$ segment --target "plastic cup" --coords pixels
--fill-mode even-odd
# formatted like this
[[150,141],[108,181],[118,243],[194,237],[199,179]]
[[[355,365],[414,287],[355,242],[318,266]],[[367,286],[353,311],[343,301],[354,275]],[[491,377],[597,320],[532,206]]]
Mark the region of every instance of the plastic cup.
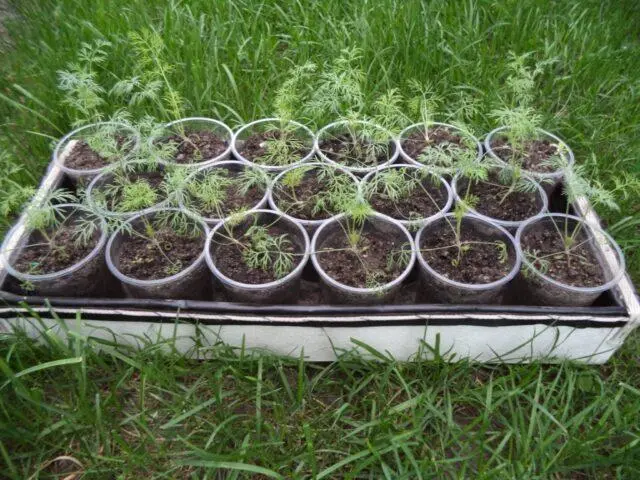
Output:
[[[211,294],[211,287],[210,276],[205,263],[204,249],[200,254],[191,264],[178,273],[164,278],[146,280],[133,278],[122,273],[119,268],[120,264],[120,255],[123,243],[132,235],[120,229],[111,235],[108,241],[106,251],[106,262],[110,271],[121,283],[127,295],[134,298],[175,299],[194,299],[203,300],[208,298]],[[201,225],[203,243],[209,232],[207,225],[201,220],[182,209],[174,208],[157,208],[134,216],[126,221],[135,228],[142,224],[144,217],[152,218],[160,212],[169,211],[181,212],[192,217],[194,221]]]
[[[356,175],[365,175],[370,172],[374,171],[395,162],[399,155],[399,151],[398,144],[392,133],[380,126],[368,121],[352,121],[342,120],[327,125],[318,131],[314,139],[314,148],[319,157],[325,162],[342,168]],[[390,151],[386,160],[375,165],[361,167],[346,165],[335,161],[328,157],[321,149],[320,144],[325,136],[328,136],[333,130],[336,133],[345,133],[347,124],[351,124],[360,127],[365,126],[379,131],[382,137],[383,133],[388,140]]]
[[472,215],[464,215],[462,222],[462,228],[472,230],[487,241],[502,241],[506,244],[509,257],[513,262],[508,274],[498,280],[488,283],[476,284],[460,282],[449,278],[432,268],[427,262],[421,252],[422,240],[436,228],[448,221],[455,225],[455,215],[450,213],[442,217],[432,220],[423,226],[418,232],[415,240],[420,271],[420,289],[417,296],[436,303],[467,304],[501,304],[510,284],[520,269],[521,259],[513,238],[504,228],[488,220]]
[[221,272],[216,266],[217,254],[216,244],[224,241],[222,229],[229,220],[228,218],[216,225],[211,231],[207,239],[205,250],[205,258],[210,270],[228,294],[231,300],[240,302],[265,304],[274,303],[294,303],[298,298],[301,277],[309,256],[309,237],[301,225],[271,210],[260,209],[251,211],[246,213],[243,221],[234,228],[240,228],[254,222],[261,225],[269,225],[276,224],[288,233],[290,241],[296,244],[303,253],[299,263],[285,277],[266,283],[254,284],[237,281]]
[[[619,282],[625,271],[625,263],[623,254],[620,248],[610,235],[599,227],[588,222],[584,219],[576,216],[557,213],[548,213],[525,221],[519,228],[516,234],[516,241],[517,247],[527,273],[520,275],[520,283],[526,291],[522,293],[523,297],[535,304],[555,306],[589,306],[604,292],[610,289]],[[561,235],[565,228],[565,221],[569,232],[574,232],[580,226],[585,240],[595,254],[605,278],[605,283],[594,287],[583,287],[566,284],[553,278],[537,269],[524,251],[521,244],[522,239],[531,232],[545,230]]]
[[302,141],[308,148],[308,152],[292,163],[285,165],[273,165],[263,164],[255,160],[250,160],[242,155],[240,152],[244,143],[249,136],[255,133],[261,133],[274,126],[276,130],[280,127],[282,120],[275,118],[265,118],[253,121],[243,126],[234,133],[232,144],[232,151],[235,158],[243,162],[258,166],[271,173],[276,172],[280,172],[288,168],[302,164],[312,160],[314,155],[313,142],[314,137],[313,133],[309,128],[302,124],[292,120],[288,120],[287,124],[293,126],[297,138]]
[[415,263],[415,250],[412,237],[408,230],[397,220],[379,213],[373,213],[365,222],[362,232],[371,231],[380,232],[410,246],[411,250],[410,258],[402,272],[392,281],[374,288],[362,288],[350,286],[340,282],[333,278],[324,270],[318,257],[318,253],[322,251],[323,244],[334,235],[345,235],[344,224],[346,216],[342,214],[327,220],[316,230],[311,243],[311,259],[314,266],[319,275],[324,288],[324,294],[332,302],[351,304],[373,304],[390,303],[401,287],[402,283],[411,271]]
[[128,138],[128,146],[130,147],[128,151],[123,151],[123,156],[117,160],[123,160],[127,158],[138,149],[140,140],[136,131],[128,125],[117,122],[98,122],[75,129],[63,137],[56,145],[52,155],[54,163],[60,167],[71,180],[77,183],[86,183],[110,167],[112,165],[106,165],[101,167],[90,169],[77,169],[69,167],[65,163],[68,156],[72,151],[76,144],[97,131],[103,129],[116,135],[120,134]]
[[[23,222],[19,222],[7,234],[5,244],[9,249],[2,252],[2,260],[9,274],[20,281],[30,283],[33,287],[33,295],[52,297],[80,297],[101,294],[107,291],[110,278],[104,259],[105,245],[107,241],[107,225],[104,219],[100,219],[100,235],[96,244],[89,254],[77,263],[62,270],[46,274],[31,274],[17,270],[14,265],[20,254],[25,248],[29,248],[28,242],[31,234]],[[64,211],[65,220],[84,214],[88,215],[92,213],[80,204],[64,204],[56,207]]]
[[[293,166],[282,172],[275,178],[270,186],[268,194],[268,201],[270,208],[285,217],[300,224],[311,234],[323,223],[327,220],[327,218],[312,220],[298,218],[288,214],[280,208],[274,195],[274,189],[287,173],[298,168],[333,168],[348,176],[353,180],[356,191],[359,184],[358,178],[350,172],[343,168],[335,165],[330,165],[320,162],[313,162],[300,165]],[[334,218],[337,214],[328,216],[328,218]]]

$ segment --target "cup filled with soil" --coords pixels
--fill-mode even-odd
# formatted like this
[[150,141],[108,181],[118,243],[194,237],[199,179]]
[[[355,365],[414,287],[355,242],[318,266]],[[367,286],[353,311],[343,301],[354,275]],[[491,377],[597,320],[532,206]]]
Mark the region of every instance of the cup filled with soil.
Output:
[[460,202],[472,198],[472,202],[467,201],[470,213],[493,222],[514,233],[521,224],[528,219],[547,212],[548,206],[548,198],[544,189],[532,178],[526,175],[520,175],[508,168],[498,168],[488,170],[486,179],[469,179],[457,174],[452,181],[452,186],[456,202]]
[[208,300],[211,296],[211,282],[204,256],[204,246],[209,230],[206,224],[189,212],[175,208],[157,208],[128,219],[108,240],[106,258],[109,270],[122,284],[124,290],[129,297],[138,298]]
[[166,205],[169,196],[174,193],[167,180],[171,170],[170,166],[163,162],[132,162],[119,165],[105,171],[93,179],[89,185],[86,192],[87,201],[91,207],[105,217],[123,219]]
[[620,248],[611,236],[598,227],[577,216],[557,213],[549,213],[526,221],[519,228],[516,234],[516,240],[523,262],[523,267],[520,282],[523,289],[522,298],[533,304],[560,306],[589,306],[602,294],[618,283],[624,273],[625,266],[624,257]]
[[541,184],[547,193],[552,192],[562,179],[564,169],[572,166],[574,162],[574,156],[567,144],[554,134],[538,128],[531,137],[524,138],[520,135],[514,134],[509,127],[500,127],[490,132],[486,137],[484,143],[486,152],[495,160],[506,165],[515,164],[522,168],[527,175],[533,178]]
[[522,263],[513,238],[504,228],[480,217],[450,213],[443,217],[437,218],[425,224],[418,232],[416,239],[417,256],[420,269],[420,284],[417,297],[425,302],[463,304],[501,304],[511,281],[517,274]]
[[226,217],[236,212],[262,208],[266,205],[269,182],[268,176],[264,170],[258,167],[237,161],[224,161],[201,167],[190,175],[185,181],[180,198],[181,207],[191,210],[203,218],[211,227]]
[[78,297],[104,294],[108,289],[110,276],[105,264],[104,257],[105,246],[108,236],[107,225],[104,219],[94,214],[81,204],[64,204],[50,205],[48,212],[28,210],[25,224],[19,223],[7,234],[6,248],[2,253],[4,263],[9,274],[17,280],[21,294],[51,297]]
[[190,117],[167,123],[159,136],[149,139],[153,145],[160,145],[164,148],[168,148],[171,154],[165,160],[169,163],[173,163],[190,167],[200,167],[220,161],[229,159],[231,154],[231,144],[233,132],[226,124],[217,120],[203,117]]
[[85,184],[109,167],[128,158],[137,151],[139,144],[139,136],[136,130],[125,124],[117,122],[101,122],[84,126],[74,130],[66,135],[56,144],[53,154],[53,160],[73,181]]
[[330,124],[322,128],[315,137],[315,149],[319,157],[324,161],[341,167],[355,174],[363,175],[394,162],[399,154],[398,146],[391,132],[380,126],[367,121],[353,120],[342,120]]
[[272,209],[303,225],[310,234],[327,219],[343,211],[344,207],[354,201],[358,193],[359,181],[353,174],[342,168],[321,162],[314,162],[292,167],[280,173],[274,180],[269,192],[269,204]]
[[399,136],[399,146],[400,154],[404,161],[410,164],[429,167],[435,171],[447,171],[464,155],[480,160],[483,154],[481,142],[471,133],[453,125],[439,122],[432,122],[428,123],[416,123],[404,129]]
[[234,155],[238,160],[264,168],[268,172],[279,172],[290,167],[310,161],[314,157],[313,146],[313,132],[301,123],[291,120],[283,120],[276,118],[265,118],[248,123],[236,131],[233,137],[232,150]]
[[368,174],[364,177],[361,186],[364,197],[375,211],[391,217],[397,220],[410,230],[416,230],[431,218],[443,215],[449,211],[453,201],[451,189],[444,178],[431,172],[427,168],[414,165],[400,164],[394,164]]
[[323,295],[327,303],[350,304],[376,304],[392,302],[415,263],[415,255],[412,236],[400,222],[382,214],[373,212],[362,218],[342,214],[324,222],[314,234],[311,246],[311,256],[313,264],[319,274],[323,287]]
[[267,304],[272,303],[295,303],[298,299],[302,273],[309,256],[309,238],[304,228],[299,224],[273,211],[261,209],[229,216],[213,228],[208,238],[205,248],[206,261],[212,273],[233,301]]

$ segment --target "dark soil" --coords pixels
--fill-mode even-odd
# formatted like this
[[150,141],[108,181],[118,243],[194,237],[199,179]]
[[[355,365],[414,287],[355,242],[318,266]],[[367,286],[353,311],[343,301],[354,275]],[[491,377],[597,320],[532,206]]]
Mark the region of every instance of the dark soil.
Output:
[[[279,139],[283,133],[277,130],[270,130],[263,132],[255,133],[247,137],[238,152],[245,158],[259,164],[263,164],[262,157],[267,154],[267,147],[265,142],[269,140]],[[298,149],[294,151],[292,160],[289,164],[294,163],[306,156],[310,152],[311,147]]]
[[[556,230],[551,228],[546,229],[530,230],[521,237],[521,244],[524,251],[538,251],[537,256],[541,257],[558,253],[544,258],[548,263],[548,270],[544,273],[555,280],[565,284],[580,287],[596,287],[605,283],[606,279],[595,254],[587,244],[581,245],[571,250],[570,262],[564,252],[563,240]],[[584,242],[584,235],[579,235],[576,244]]]
[[118,268],[123,274],[133,278],[144,280],[154,280],[168,277],[182,271],[194,262],[203,251],[205,239],[204,235],[195,237],[179,235],[169,228],[163,228],[155,231],[156,244],[145,237],[136,235],[128,236],[123,240],[119,256]]
[[[215,249],[215,263],[220,272],[232,279],[239,282],[249,284],[260,284],[272,282],[278,279],[272,270],[267,271],[260,269],[256,269],[250,268],[245,264],[242,253],[243,250],[241,246],[231,242],[227,239],[216,236],[212,245],[212,249]],[[268,231],[271,236],[279,236],[283,234],[287,234],[290,241],[289,247],[284,250],[294,254],[292,270],[295,269],[301,260],[302,249],[296,244],[289,231],[280,227],[277,224],[269,226]],[[236,230],[234,232],[234,237],[240,239],[244,232]],[[214,243],[217,239],[218,243]]]
[[447,199],[447,193],[445,187],[432,183],[427,179],[423,184],[427,192],[420,188],[415,188],[409,197],[403,198],[395,203],[379,194],[375,194],[370,197],[369,201],[374,210],[397,219],[404,220],[427,218],[435,214],[445,206]]
[[228,147],[228,141],[220,137],[216,133],[207,130],[192,132],[187,132],[185,136],[177,135],[177,134],[166,137],[162,142],[174,142],[177,146],[177,150],[174,157],[175,162],[182,164],[186,164],[197,163],[209,160],[218,156],[225,152]]
[[[64,164],[69,168],[80,170],[90,170],[104,167],[110,163],[111,159],[104,158],[92,149],[86,141],[78,140],[73,147],[65,159]],[[124,155],[126,153],[131,150],[133,143],[130,147],[125,147],[125,143],[130,139],[124,136],[118,136],[116,139],[117,145]]]
[[50,246],[40,233],[36,232],[31,235],[27,243],[27,247],[23,249],[13,266],[19,272],[31,274],[48,274],[60,271],[70,267],[84,259],[95,247],[99,239],[99,234],[95,235],[93,239],[84,246],[78,246],[74,244],[73,226],[59,228],[53,237],[53,242]]
[[[340,164],[353,167],[361,167],[374,166],[386,162],[392,154],[392,146],[390,145],[380,154],[376,158],[376,162],[371,164],[370,159],[359,153],[353,143],[352,137],[347,134],[340,134],[324,140],[319,143],[319,147],[323,154],[332,160]],[[364,150],[367,145],[361,142],[358,150]]]
[[279,184],[273,191],[274,201],[282,211],[295,218],[306,220],[317,220],[330,218],[331,214],[325,211],[321,211],[314,215],[312,212],[314,207],[315,197],[323,192],[325,185],[321,184],[316,175],[317,169],[306,173],[301,182],[298,186],[294,188],[296,202],[290,192],[290,188]]
[[427,129],[429,140],[428,142],[423,130],[419,130],[413,131],[409,136],[402,140],[402,147],[404,151],[408,156],[417,161],[419,156],[423,153],[425,149],[445,143],[451,143],[461,147],[465,147],[461,136],[445,127],[439,126]]
[[[396,265],[388,270],[387,263],[388,257],[391,252],[398,251],[403,247],[403,243],[380,232],[364,230],[358,245],[360,257],[350,248],[346,235],[340,231],[326,239],[318,253],[318,260],[327,274],[339,282],[352,287],[361,288],[371,287],[366,281],[371,279],[372,272],[376,275],[375,279],[378,284],[385,284],[391,282],[401,274],[404,268]],[[331,250],[324,253],[323,250]],[[331,249],[342,249],[337,251]]]
[[[553,166],[544,164],[548,159],[557,154],[558,150],[556,146],[546,139],[536,139],[524,143],[524,151],[516,153],[518,159],[525,170],[541,173],[550,173],[555,170]],[[514,154],[514,151],[505,138],[496,138],[491,143],[491,147],[495,154],[505,162],[509,162]]]
[[[502,185],[496,174],[490,174],[487,182],[473,182],[470,189],[470,194],[478,197],[479,201],[475,208],[476,211],[491,218],[507,221],[521,221],[536,215],[540,210],[538,202],[538,192],[512,192],[500,203],[510,186]],[[459,179],[457,188],[460,193],[466,192],[468,181],[465,179]]]
[[[484,284],[496,281],[506,276],[513,266],[514,258],[510,258],[504,263],[500,263],[500,252],[497,246],[480,244],[471,244],[469,249],[462,254],[459,266],[454,266],[452,262],[456,261],[458,254],[458,249],[455,245],[455,235],[452,229],[446,222],[442,222],[430,229],[422,240],[419,252],[432,269],[449,279],[463,283],[474,284]],[[466,229],[463,222],[461,236],[462,242],[485,242],[494,240],[485,236],[479,235],[470,229]],[[451,248],[442,248],[451,245]]]

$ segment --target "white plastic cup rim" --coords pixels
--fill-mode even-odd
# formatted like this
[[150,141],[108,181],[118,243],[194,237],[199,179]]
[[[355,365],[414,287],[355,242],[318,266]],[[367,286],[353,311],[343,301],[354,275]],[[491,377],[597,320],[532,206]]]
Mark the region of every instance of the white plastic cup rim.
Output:
[[[164,278],[149,280],[138,279],[125,275],[116,267],[112,257],[112,245],[118,235],[122,234],[121,229],[117,229],[110,237],[107,243],[105,255],[106,262],[109,269],[114,276],[124,283],[129,284],[134,286],[149,287],[165,285],[179,280],[193,271],[202,263],[204,256],[204,249],[200,254],[191,264],[176,274]],[[208,237],[209,229],[206,223],[186,210],[178,208],[160,208],[152,208],[148,211],[140,213],[126,220],[126,223],[131,223],[142,217],[165,211],[175,211],[183,213],[202,225],[204,238]]]
[[268,201],[270,208],[282,216],[299,223],[305,227],[314,228],[320,225],[329,219],[333,218],[339,214],[335,214],[325,219],[311,220],[297,218],[288,214],[280,209],[277,204],[274,197],[273,191],[277,183],[289,172],[298,168],[333,168],[349,176],[354,181],[356,188],[359,188],[360,180],[354,175],[343,167],[320,162],[313,162],[292,166],[281,172],[275,177],[268,189]]
[[415,264],[416,258],[416,253],[412,236],[403,224],[396,220],[390,217],[375,211],[370,218],[375,218],[390,223],[399,229],[406,237],[408,242],[411,247],[411,257],[406,267],[396,278],[389,282],[374,288],[354,287],[339,282],[329,275],[322,267],[317,257],[317,241],[319,236],[325,228],[334,223],[340,222],[346,215],[343,213],[324,221],[316,231],[313,236],[311,243],[311,259],[313,266],[326,282],[336,288],[350,293],[359,294],[374,294],[387,291],[400,284],[409,274]]
[[[421,226],[432,219],[438,218],[444,216],[450,209],[453,203],[454,198],[452,188],[441,175],[436,176],[447,191],[447,200],[444,206],[436,213],[430,216],[413,220],[399,219],[395,219],[406,227],[413,226]],[[361,189],[364,193],[365,184],[375,175],[384,170],[392,168],[409,168],[419,170],[428,170],[427,166],[423,164],[392,164],[375,171],[369,173],[361,180]]]
[[[135,215],[147,213],[152,210],[165,207],[168,202],[166,198],[154,205],[141,210],[129,212],[119,212],[108,210],[104,208],[94,201],[92,193],[94,189],[99,188],[98,183],[106,176],[112,174],[112,171],[118,166],[111,166],[110,168],[106,169],[97,176],[92,179],[87,188],[86,193],[86,197],[87,201],[91,207],[102,215],[108,218],[115,218],[126,219]],[[157,161],[156,164],[165,169],[168,165],[165,161]],[[144,164],[144,162],[131,162],[130,165],[140,164]]]
[[[165,160],[167,163],[180,166],[187,168],[195,168],[205,166],[219,161],[228,158],[231,152],[231,149],[233,134],[232,130],[224,123],[218,120],[206,117],[187,117],[169,122],[164,125],[163,129],[171,129],[173,126],[185,123],[194,122],[210,123],[218,127],[225,131],[228,144],[224,152],[215,157],[195,163],[191,163],[183,164],[170,159]],[[159,136],[148,139],[149,145],[152,145],[161,137]]]
[[467,219],[475,220],[486,224],[494,228],[504,235],[511,243],[516,256],[514,264],[508,274],[501,278],[492,282],[480,284],[474,284],[459,282],[443,275],[431,267],[426,261],[420,251],[420,241],[427,228],[435,222],[443,218],[454,218],[454,214],[450,213],[430,221],[423,226],[417,233],[415,242],[418,260],[419,264],[433,276],[442,282],[447,283],[458,288],[473,291],[479,291],[490,290],[499,287],[508,283],[516,276],[520,269],[521,263],[521,256],[513,237],[506,229],[490,220],[469,213],[462,218]]
[[[475,216],[486,220],[496,224],[505,228],[510,228],[517,229],[526,219],[518,221],[513,221],[503,220],[485,215],[470,207],[469,211]],[[536,214],[528,218],[536,217],[547,212],[548,208],[548,197],[543,187],[531,177],[527,175],[524,175],[527,179],[535,184],[537,189],[538,195],[542,200],[542,205],[540,209]],[[460,202],[461,199],[457,190],[458,182],[460,175],[459,173],[454,176],[451,184],[454,197],[456,202]]]
[[[57,279],[68,275],[78,270],[98,255],[107,242],[108,233],[108,227],[104,218],[100,217],[101,229],[101,233],[95,247],[83,259],[71,266],[59,271],[41,275],[24,273],[17,270],[12,266],[10,260],[11,252],[2,251],[2,260],[9,274],[21,280],[39,282]],[[87,208],[79,204],[62,204],[57,207],[67,207],[92,213]],[[5,238],[8,239],[15,235],[18,229],[24,226],[22,223],[18,223],[8,232]],[[31,235],[31,231],[27,232],[25,227],[26,234]]]
[[[407,127],[400,132],[398,142],[399,151],[404,160],[414,165],[421,166],[429,166],[425,164],[413,158],[405,152],[402,146],[403,141],[412,130],[425,127],[424,123],[416,123]],[[443,127],[453,131],[459,132],[471,140],[476,144],[477,152],[477,160],[481,159],[483,155],[482,144],[478,138],[477,138],[469,132],[464,131],[454,125],[440,122],[431,122],[427,125],[430,126]]]
[[[327,125],[318,131],[314,138],[314,150],[323,161],[340,167],[353,173],[365,174],[382,168],[395,162],[400,154],[399,143],[392,133],[383,127],[372,122],[361,120],[350,121],[348,120],[340,120]],[[331,159],[323,153],[320,147],[320,139],[325,133],[333,128],[348,124],[350,123],[361,125],[366,125],[371,126],[384,132],[388,137],[389,142],[393,144],[393,153],[386,161],[370,167],[355,167],[342,164]]]
[[111,167],[111,165],[106,165],[101,167],[90,169],[76,169],[66,166],[60,159],[61,151],[68,141],[82,132],[88,129],[94,128],[106,125],[113,125],[121,127],[124,130],[128,130],[132,132],[132,138],[134,141],[134,146],[129,154],[133,153],[139,148],[140,139],[136,131],[126,124],[119,122],[95,122],[97,123],[88,124],[73,130],[59,140],[55,147],[52,155],[54,163],[60,167],[65,172],[74,176],[90,176],[98,174]]
[[[197,177],[202,172],[216,168],[223,168],[231,166],[238,166],[244,168],[256,168],[264,171],[264,169],[255,165],[251,165],[241,161],[235,160],[227,160],[202,166],[188,176],[185,180],[185,185]],[[258,209],[267,203],[270,184],[268,181],[265,185],[265,189],[264,194],[260,201],[255,206],[247,211],[252,211]],[[223,218],[205,217],[196,212],[200,216],[202,217],[204,221],[210,224],[215,224],[224,220]],[[182,209],[191,210],[186,206],[181,197],[179,205]]]
[[[495,153],[491,146],[492,139],[497,134],[510,128],[507,126],[502,126],[493,130],[486,135],[484,142],[486,152],[495,160],[506,166],[508,164]],[[563,145],[566,151],[569,167],[573,165],[575,160],[573,152],[565,142],[557,136],[543,129],[537,129],[538,132],[543,135],[548,137],[557,143]],[[552,172],[539,172],[522,169],[528,175],[535,178],[558,180],[563,176],[563,171],[559,170]]]
[[[611,236],[600,227],[578,216],[560,213],[545,213],[529,219],[522,223],[518,229],[515,237],[516,243],[516,247],[525,266],[529,268],[534,274],[546,282],[566,290],[578,293],[596,293],[605,291],[616,285],[621,279],[625,272],[625,261],[624,256],[619,246]],[[613,273],[611,280],[597,287],[581,287],[569,285],[558,281],[540,272],[526,257],[520,243],[522,235],[526,228],[536,222],[544,220],[550,218],[556,218],[569,219],[583,224],[589,228],[596,234],[604,237],[617,256],[618,268],[617,272]]]
[[237,281],[223,274],[215,265],[211,256],[211,247],[213,238],[218,230],[223,227],[225,223],[230,217],[228,217],[213,227],[209,233],[205,246],[205,256],[206,262],[214,276],[224,283],[236,288],[248,291],[259,291],[277,287],[289,281],[301,273],[307,263],[309,256],[309,237],[305,229],[298,223],[272,210],[266,209],[256,209],[246,212],[243,216],[266,214],[278,216],[295,225],[303,238],[304,244],[304,253],[301,260],[295,268],[285,276],[281,278],[267,283],[253,284],[245,283]]
[[[273,117],[255,120],[244,125],[233,133],[231,145],[231,150],[233,154],[238,160],[261,168],[269,172],[278,172],[288,168],[308,162],[314,155],[314,147],[310,147],[309,151],[306,155],[296,162],[286,165],[265,165],[248,159],[241,154],[238,149],[237,143],[241,134],[249,130],[255,126],[265,123],[276,123],[281,122],[281,118]],[[299,122],[292,120],[288,120],[288,123],[305,132],[312,142],[314,138],[314,134],[308,127]]]

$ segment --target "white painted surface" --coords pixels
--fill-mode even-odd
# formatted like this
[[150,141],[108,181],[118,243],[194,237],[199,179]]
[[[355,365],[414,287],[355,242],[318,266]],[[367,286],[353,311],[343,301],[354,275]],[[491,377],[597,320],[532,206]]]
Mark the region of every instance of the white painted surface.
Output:
[[[577,328],[566,326],[549,326],[541,324],[493,327],[463,325],[441,326],[401,326],[319,327],[258,325],[209,325],[205,326],[179,322],[171,323],[75,320],[69,320],[64,322],[67,329],[81,334],[139,347],[143,344],[171,340],[177,350],[197,358],[206,358],[211,347],[221,342],[234,347],[257,351],[266,351],[281,355],[299,357],[302,351],[308,361],[333,361],[339,353],[356,350],[364,356],[370,355],[351,340],[356,339],[398,360],[430,359],[434,356],[424,345],[436,346],[439,338],[441,356],[451,362],[464,358],[480,362],[496,362],[521,363],[536,360],[547,362],[571,359],[587,363],[604,363],[622,343],[609,341],[621,328]],[[33,320],[21,317],[0,321],[3,329],[23,328],[34,338],[42,334],[42,326]],[[59,320],[43,319],[49,334],[67,335]]]

